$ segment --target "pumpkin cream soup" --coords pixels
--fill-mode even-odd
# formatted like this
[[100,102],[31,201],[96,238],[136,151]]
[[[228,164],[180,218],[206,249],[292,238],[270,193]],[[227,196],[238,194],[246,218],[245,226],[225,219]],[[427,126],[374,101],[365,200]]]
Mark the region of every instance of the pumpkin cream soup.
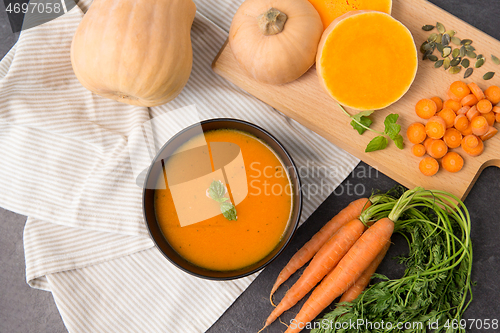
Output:
[[159,177],[155,194],[155,209],[158,222],[165,237],[173,248],[184,258],[195,265],[209,270],[222,271],[238,270],[255,263],[267,256],[280,242],[290,219],[293,203],[292,188],[287,170],[273,150],[259,139],[245,132],[227,129],[208,131],[193,138],[178,148],[174,154],[163,161],[163,174]]

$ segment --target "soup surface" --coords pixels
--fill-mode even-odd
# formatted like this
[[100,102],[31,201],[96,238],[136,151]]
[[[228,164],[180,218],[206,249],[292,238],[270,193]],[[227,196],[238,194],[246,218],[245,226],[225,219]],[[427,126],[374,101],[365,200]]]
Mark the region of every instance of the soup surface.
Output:
[[[155,208],[158,222],[164,235],[173,248],[184,258],[197,266],[216,271],[237,270],[258,262],[271,252],[280,242],[289,221],[293,203],[292,188],[287,170],[273,150],[257,138],[242,131],[223,129],[206,132],[195,137],[183,145],[174,154],[165,161],[163,166],[164,174],[159,177],[155,194]],[[228,220],[221,212],[220,203],[210,197],[208,189],[215,180],[226,184],[226,196],[235,207],[238,220]],[[237,156],[231,161],[225,160],[223,164],[217,163],[215,148],[219,142],[235,149],[231,157]],[[201,178],[199,169],[192,172],[192,177],[186,174],[188,169],[207,164],[211,173]],[[190,186],[189,179],[196,177],[197,185],[191,185],[190,190],[178,189],[181,178],[184,182],[180,186]],[[208,215],[206,219],[200,218],[203,214]],[[203,146],[209,149],[203,151]]]

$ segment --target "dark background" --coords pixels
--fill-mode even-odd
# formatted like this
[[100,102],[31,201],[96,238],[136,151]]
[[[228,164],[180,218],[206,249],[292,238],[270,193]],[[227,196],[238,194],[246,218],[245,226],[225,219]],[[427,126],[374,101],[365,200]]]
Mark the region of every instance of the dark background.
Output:
[[[10,333],[19,332],[54,333],[67,332],[56,307],[51,293],[30,288],[26,283],[22,237],[26,217],[0,209],[0,333]],[[464,317],[472,319],[500,319],[500,292],[498,286],[500,271],[500,247],[497,239],[500,234],[500,172],[498,168],[490,167],[484,171],[466,200],[471,214],[473,228],[472,235],[474,254],[473,279],[478,285],[473,289],[474,299]],[[282,256],[265,269],[259,276],[207,333],[235,333],[258,332],[272,308],[268,299],[268,294],[278,273],[297,249],[303,244],[333,216],[356,197],[347,195],[344,190],[344,195],[332,194],[304,224]],[[500,40],[500,0],[432,0],[432,2],[495,38]],[[369,195],[372,189],[388,190],[397,184],[382,174],[373,174],[371,178],[362,177],[362,173],[368,166],[362,162],[343,184],[343,188],[347,189],[348,181],[351,187],[360,183],[365,190],[365,195]],[[0,59],[4,56],[17,40],[19,33],[13,33],[2,1],[0,1]],[[396,254],[404,252],[406,246],[404,240],[394,236],[394,243],[378,271],[393,277],[399,276],[404,272],[391,258]],[[278,301],[297,278],[298,273],[275,294]],[[299,310],[302,302],[281,317],[284,322],[289,322]],[[286,327],[277,322],[264,332],[283,332]],[[422,24],[434,24],[433,20],[423,17]],[[480,330],[468,330],[473,333]]]

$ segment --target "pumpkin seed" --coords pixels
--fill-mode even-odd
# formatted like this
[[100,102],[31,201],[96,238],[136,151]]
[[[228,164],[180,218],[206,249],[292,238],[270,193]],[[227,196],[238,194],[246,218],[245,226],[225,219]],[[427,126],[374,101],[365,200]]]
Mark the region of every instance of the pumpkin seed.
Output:
[[436,61],[434,65],[435,68],[438,68],[442,66],[444,62],[445,61],[441,59],[441,60]]
[[476,53],[475,53],[472,51],[467,51],[466,56],[467,54],[467,57],[471,58],[475,58],[477,57]]
[[438,43],[436,43],[436,47],[439,52],[442,53],[443,53],[444,47],[442,44]]
[[461,41],[460,38],[456,37],[451,37],[451,42],[456,45],[460,45]]
[[464,68],[468,68],[470,64],[470,63],[469,59],[465,58],[464,58],[461,63],[461,64]]
[[436,62],[438,59],[436,55],[431,54],[427,56],[428,59],[434,62]]
[[454,66],[450,68],[449,72],[452,74],[457,74],[461,71],[462,67],[460,66]]
[[484,73],[483,79],[486,80],[490,80],[495,74],[495,72],[489,72],[485,74]]
[[448,69],[450,66],[450,62],[451,62],[449,58],[445,58],[443,64],[445,70],[449,70]]
[[454,37],[454,36],[456,33],[457,32],[453,30],[449,30],[444,33],[448,34],[450,37],[450,38]]
[[424,25],[422,28],[422,30],[426,31],[430,31],[434,29],[436,27],[432,25]]
[[461,42],[462,45],[466,46],[472,44],[473,41],[469,39],[463,39]]
[[446,46],[450,43],[451,39],[451,37],[447,34],[443,34],[442,37],[442,39],[441,43],[445,46]]
[[460,51],[457,47],[456,49],[454,49],[452,53],[452,57],[455,58],[459,57],[460,53]]
[[422,58],[422,60],[424,60],[428,59],[428,57],[432,54],[432,50],[429,50],[425,52]]
[[468,51],[475,51],[476,49],[471,45],[465,45],[465,49]]
[[500,65],[500,59],[494,55],[491,55],[491,57],[493,61],[496,65]]
[[442,34],[438,34],[435,42],[438,43],[442,43],[443,37],[443,35]]
[[461,58],[459,57],[457,58],[455,58],[450,61],[450,64],[452,67],[457,66],[460,64],[461,60]]
[[473,68],[471,68],[473,67],[469,68],[465,71],[464,75],[464,79],[465,79],[469,77],[473,74]]
[[484,58],[483,54],[479,54],[479,56],[478,54],[476,58],[479,59],[484,59]]
[[465,57],[465,56],[467,52],[464,46],[463,45],[460,49],[460,57]]
[[476,68],[480,68],[484,63],[484,59],[480,59],[478,60],[477,60],[474,66]]
[[443,32],[444,34],[446,30],[443,24],[439,22],[437,22],[436,27],[439,33],[443,34]]
[[448,57],[451,53],[452,51],[451,47],[444,47],[442,53],[442,57],[444,58]]
[[435,42],[437,39],[438,35],[439,34],[433,33],[430,35],[429,36],[427,40],[429,42]]

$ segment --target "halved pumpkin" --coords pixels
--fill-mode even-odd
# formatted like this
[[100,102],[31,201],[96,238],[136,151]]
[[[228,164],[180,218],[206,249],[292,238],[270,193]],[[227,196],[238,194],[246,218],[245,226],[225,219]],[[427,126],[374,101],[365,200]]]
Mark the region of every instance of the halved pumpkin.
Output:
[[418,54],[413,38],[409,30],[401,23],[389,15],[381,12],[373,11],[351,11],[336,19],[323,34],[318,49],[316,64],[318,76],[321,84],[330,95],[342,105],[359,110],[374,110],[384,108],[396,102],[406,93],[413,82],[416,75],[418,64]]
[[320,15],[324,28],[326,30],[333,20],[350,11],[361,10],[372,10],[384,12],[391,15],[392,5],[392,0],[308,0],[313,5]]

